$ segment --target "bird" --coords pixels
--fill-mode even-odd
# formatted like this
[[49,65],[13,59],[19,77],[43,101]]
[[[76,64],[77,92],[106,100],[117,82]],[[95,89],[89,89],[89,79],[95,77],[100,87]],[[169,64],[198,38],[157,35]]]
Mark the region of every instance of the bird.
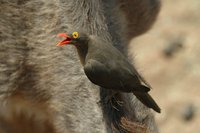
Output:
[[135,68],[122,53],[109,42],[99,37],[94,35],[90,35],[83,32],[75,31],[68,34],[66,33],[61,33],[56,36],[66,38],[58,43],[57,42],[57,46],[72,45],[76,47],[79,57],[81,63],[83,67],[85,74],[91,82],[97,85],[106,89],[110,89],[117,92],[118,91],[128,93],[132,93],[146,106],[150,108],[159,113],[162,112],[160,108],[154,100],[148,93],[151,87],[138,73]]

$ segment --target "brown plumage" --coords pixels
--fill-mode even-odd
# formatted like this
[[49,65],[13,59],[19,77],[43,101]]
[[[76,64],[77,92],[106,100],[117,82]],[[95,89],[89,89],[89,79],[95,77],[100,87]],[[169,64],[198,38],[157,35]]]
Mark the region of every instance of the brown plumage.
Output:
[[95,84],[107,89],[111,89],[116,91],[127,92],[133,92],[134,95],[145,105],[150,108],[154,109],[155,111],[160,113],[160,109],[159,107],[153,99],[148,93],[149,90],[150,92],[150,88],[148,84],[144,85],[141,82],[141,78],[136,70],[132,64],[114,47],[108,42],[107,42],[96,36],[90,36],[83,33],[73,32],[74,33],[68,35],[64,33],[59,34],[59,36],[62,36],[66,38],[66,39],[57,44],[59,46],[69,44],[76,46],[80,59],[81,62],[84,68],[84,71],[90,81]]

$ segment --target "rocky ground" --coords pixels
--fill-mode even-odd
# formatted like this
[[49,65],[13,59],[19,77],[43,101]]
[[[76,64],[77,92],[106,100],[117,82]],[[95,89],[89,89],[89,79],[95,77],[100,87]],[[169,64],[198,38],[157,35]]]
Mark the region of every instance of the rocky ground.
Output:
[[200,43],[200,0],[162,0],[162,8],[160,14],[156,23],[148,33],[133,40],[130,46],[130,53],[134,58],[136,65],[139,70],[147,80],[154,88],[151,93],[162,109],[162,114],[156,114],[156,119],[161,133],[200,133]]

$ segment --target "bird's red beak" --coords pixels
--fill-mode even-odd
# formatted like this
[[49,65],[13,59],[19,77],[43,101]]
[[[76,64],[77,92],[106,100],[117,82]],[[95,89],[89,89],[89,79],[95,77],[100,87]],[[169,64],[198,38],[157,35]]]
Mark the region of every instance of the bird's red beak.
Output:
[[61,41],[55,46],[61,46],[66,45],[71,43],[71,39],[72,40],[70,36],[69,36],[65,33],[61,33],[56,36],[61,37],[65,37],[66,39],[62,41]]

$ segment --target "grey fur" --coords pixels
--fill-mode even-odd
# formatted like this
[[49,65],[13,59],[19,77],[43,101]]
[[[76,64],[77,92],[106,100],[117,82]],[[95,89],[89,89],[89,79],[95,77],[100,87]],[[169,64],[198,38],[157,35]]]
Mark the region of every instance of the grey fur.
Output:
[[[112,113],[116,114],[119,112],[113,109],[111,105],[106,106],[102,105],[102,109],[97,103],[100,99],[104,100],[103,96],[99,97],[99,87],[91,84],[84,74],[76,52],[74,48],[58,47],[55,46],[58,40],[55,34],[62,32],[79,29],[87,32],[90,34],[97,35],[111,42],[119,49],[126,54],[126,46],[129,41],[128,35],[129,31],[133,30],[138,24],[141,28],[146,26],[144,21],[151,24],[147,27],[149,28],[155,19],[151,19],[156,16],[158,12],[159,4],[158,0],[134,0],[134,8],[142,3],[147,3],[141,10],[154,6],[151,10],[143,10],[150,15],[142,16],[136,20],[134,26],[130,27],[126,30],[127,23],[134,20],[126,21],[126,12],[120,11],[123,0],[15,0],[1,0],[0,3],[0,91],[12,91],[11,95],[18,91],[25,97],[33,102],[45,102],[54,115],[54,119],[53,123],[58,133],[95,133],[114,132],[111,126],[115,118],[109,115],[110,108]],[[153,116],[149,109],[145,107],[131,94],[123,94],[119,93],[120,100],[124,101],[126,110],[122,108],[128,119],[145,124],[153,132],[157,132]],[[105,96],[113,95],[112,93],[101,88],[101,93]],[[0,101],[5,101],[10,97],[10,92],[8,96],[3,94],[0,97]],[[133,12],[133,16],[140,12],[140,10]],[[124,37],[118,34],[124,33]],[[116,119],[117,123],[121,120]],[[144,22],[142,26],[140,22]],[[147,30],[142,30],[141,33]]]

